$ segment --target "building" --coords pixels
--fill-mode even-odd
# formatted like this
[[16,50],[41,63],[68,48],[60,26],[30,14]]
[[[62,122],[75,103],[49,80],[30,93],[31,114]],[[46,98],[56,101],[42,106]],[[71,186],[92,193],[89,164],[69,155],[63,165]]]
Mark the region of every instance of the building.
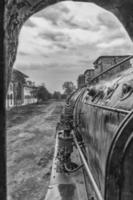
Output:
[[88,85],[91,79],[94,77],[94,72],[95,74],[94,68],[90,68],[92,69],[87,69],[84,73],[85,81],[85,85]]
[[6,108],[10,108],[14,106],[14,94],[13,85],[12,81],[9,85],[8,94],[7,93],[6,104]]
[[[126,56],[102,56],[98,57],[94,63],[92,64],[94,64],[95,72],[95,76],[110,68],[112,66],[118,63],[128,57],[130,56],[128,55],[124,55]],[[127,61],[125,62],[118,67],[111,71],[106,74],[106,76],[108,75],[112,75],[116,73],[126,69],[130,67],[131,66],[130,61]],[[105,75],[104,76],[105,78]]]
[[28,104],[35,103],[37,102],[37,98],[35,97],[36,95],[35,96],[37,88],[38,87],[36,87],[34,82],[28,80],[24,86],[24,105]]
[[77,87],[80,88],[84,87],[85,85],[85,78],[84,74],[82,74],[78,76],[77,83]]
[[19,106],[31,103],[35,103],[37,101],[35,97],[35,92],[36,88],[34,83],[30,81],[27,81],[28,76],[21,72],[15,69],[14,68],[12,75],[11,80],[10,82],[8,91],[6,101],[6,108],[9,109],[14,106]]
[[14,71],[13,69],[12,80],[11,78],[11,83],[13,83],[14,97],[14,106],[18,106],[23,104],[24,102],[24,85],[26,84],[26,80],[28,77],[28,76],[21,72],[15,69]]
[[24,102],[24,85],[26,82],[26,78],[28,78],[28,76],[21,72],[15,69],[14,69],[12,73],[11,79],[8,90],[6,101],[6,108],[8,109],[14,106],[22,105]]

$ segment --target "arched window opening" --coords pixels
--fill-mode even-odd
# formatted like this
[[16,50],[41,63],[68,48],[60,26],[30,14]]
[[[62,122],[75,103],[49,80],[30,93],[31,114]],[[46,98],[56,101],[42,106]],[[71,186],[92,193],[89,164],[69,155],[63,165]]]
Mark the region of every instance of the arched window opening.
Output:
[[[9,152],[8,157],[11,156],[12,161],[8,169],[11,174],[8,187],[10,187],[9,193],[9,197],[16,199],[24,198],[30,200],[37,196],[41,198],[45,196],[50,174],[50,163],[53,155],[54,139],[53,134],[55,129],[55,125],[58,121],[66,96],[72,93],[77,88],[80,90],[89,84],[92,78],[106,70],[112,65],[117,63],[121,59],[126,58],[133,52],[133,46],[130,39],[122,25],[113,14],[91,3],[73,2],[63,2],[51,6],[31,16],[25,23],[20,31],[18,48],[16,61],[13,66],[16,74],[13,78],[13,92],[10,96],[11,102],[14,106],[18,106],[14,113],[11,113],[11,124],[16,127],[8,130],[9,135],[14,138],[9,142],[11,152]],[[119,123],[122,117],[110,115],[107,115],[108,121],[111,121],[111,125],[107,122],[105,131],[104,124],[103,112],[98,115],[98,112],[91,118],[85,122],[81,120],[82,112],[78,118],[79,126],[82,125],[82,130],[86,136],[89,132],[84,129],[89,127],[91,122],[97,121],[98,122],[94,128],[94,133],[88,139],[88,144],[92,145],[92,149],[88,149],[87,152],[91,153],[91,167],[102,196],[104,194],[104,184],[106,156],[112,137],[111,132],[117,124],[117,118]],[[93,103],[101,103],[106,96],[102,91],[98,91],[97,88],[91,88],[92,99]],[[95,81],[97,82],[104,78],[109,79],[110,76],[114,76],[121,71],[128,67],[121,64],[119,72],[108,72],[108,76],[103,75]],[[108,89],[107,94],[108,98],[106,102],[107,104],[117,88],[117,84],[116,86]],[[99,134],[100,129],[103,134],[100,140],[103,145],[102,149],[98,146]],[[89,116],[88,111],[85,106],[83,109],[84,118]],[[104,137],[107,129],[109,133],[109,138]],[[11,185],[13,176],[16,182]],[[111,106],[118,102],[114,100]],[[128,63],[130,68],[133,63]],[[104,144],[104,139],[109,143]],[[81,111],[82,106],[79,106],[79,110]],[[11,150],[15,148],[15,153]],[[47,170],[44,172],[44,167]]]

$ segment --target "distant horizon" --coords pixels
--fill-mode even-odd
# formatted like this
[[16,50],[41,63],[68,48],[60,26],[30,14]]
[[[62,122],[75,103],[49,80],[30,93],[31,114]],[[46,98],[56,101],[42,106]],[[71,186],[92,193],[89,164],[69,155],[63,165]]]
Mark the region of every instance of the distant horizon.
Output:
[[50,92],[58,91],[63,92],[62,86],[65,81],[71,81],[77,86],[77,77],[87,69],[92,68],[94,62],[99,56],[110,55],[123,55],[132,54],[133,48],[133,44],[124,28],[115,16],[109,12],[91,3],[75,2],[61,2],[47,8],[35,14],[29,18],[24,25],[20,33],[17,57],[14,66],[15,69],[19,70],[28,75],[30,80],[38,84],[44,83]]

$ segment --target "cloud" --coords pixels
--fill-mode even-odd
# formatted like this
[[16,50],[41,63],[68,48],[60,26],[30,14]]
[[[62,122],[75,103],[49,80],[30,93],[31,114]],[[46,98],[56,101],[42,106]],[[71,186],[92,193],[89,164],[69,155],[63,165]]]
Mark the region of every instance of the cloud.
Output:
[[68,15],[70,11],[70,9],[69,9],[64,5],[66,4],[61,3],[57,4],[59,3],[55,4],[54,6],[51,6],[46,9],[45,8],[45,12],[43,11],[41,11],[34,15],[37,17],[44,18],[47,20],[51,21],[52,24],[56,26],[56,24],[57,26],[59,21],[64,15]]
[[107,12],[103,12],[105,13],[100,13],[97,18],[98,20],[98,25],[107,27],[107,28],[112,30],[115,29],[119,28],[121,26],[117,23],[116,22],[116,18],[115,17],[111,17],[111,16],[112,15]]
[[104,48],[109,48],[121,46],[122,47],[124,45],[125,41],[121,38],[117,39],[116,39],[112,41],[111,41],[108,43],[104,42],[97,45],[97,47]]
[[46,31],[43,33],[39,34],[39,35],[41,38],[55,42],[55,41],[59,42],[66,41],[68,42],[70,40],[70,36],[62,32],[56,31],[57,32]]
[[26,21],[24,26],[33,27],[35,27],[35,25],[30,19]]
[[88,68],[92,67],[92,63],[98,56],[105,55],[118,55],[128,54],[133,51],[133,46],[125,30],[112,14],[93,4],[78,2],[62,2],[49,7],[40,12],[39,12],[34,15],[26,22],[21,31],[19,39],[19,44],[17,58],[14,66],[19,69],[28,74],[31,78],[38,83],[41,82],[45,82],[48,87],[52,90],[60,88],[61,91],[61,84],[66,80],[72,80],[76,82],[77,76],[81,73]]

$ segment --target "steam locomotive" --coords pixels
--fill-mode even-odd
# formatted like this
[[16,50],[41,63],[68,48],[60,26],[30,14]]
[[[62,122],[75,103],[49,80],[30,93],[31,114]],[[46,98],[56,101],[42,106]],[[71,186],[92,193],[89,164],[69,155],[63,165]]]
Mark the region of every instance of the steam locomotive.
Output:
[[[132,200],[133,198],[133,109],[133,69],[131,68],[121,73],[114,75],[113,78],[107,79],[101,79],[99,78],[108,72],[106,71],[91,80],[89,86],[78,89],[67,99],[63,112],[61,115],[60,121],[57,125],[55,150],[52,169],[50,182],[45,200],[76,200],[80,199],[87,200]],[[107,70],[114,70],[120,63]],[[131,56],[121,62],[124,62],[132,58]]]

